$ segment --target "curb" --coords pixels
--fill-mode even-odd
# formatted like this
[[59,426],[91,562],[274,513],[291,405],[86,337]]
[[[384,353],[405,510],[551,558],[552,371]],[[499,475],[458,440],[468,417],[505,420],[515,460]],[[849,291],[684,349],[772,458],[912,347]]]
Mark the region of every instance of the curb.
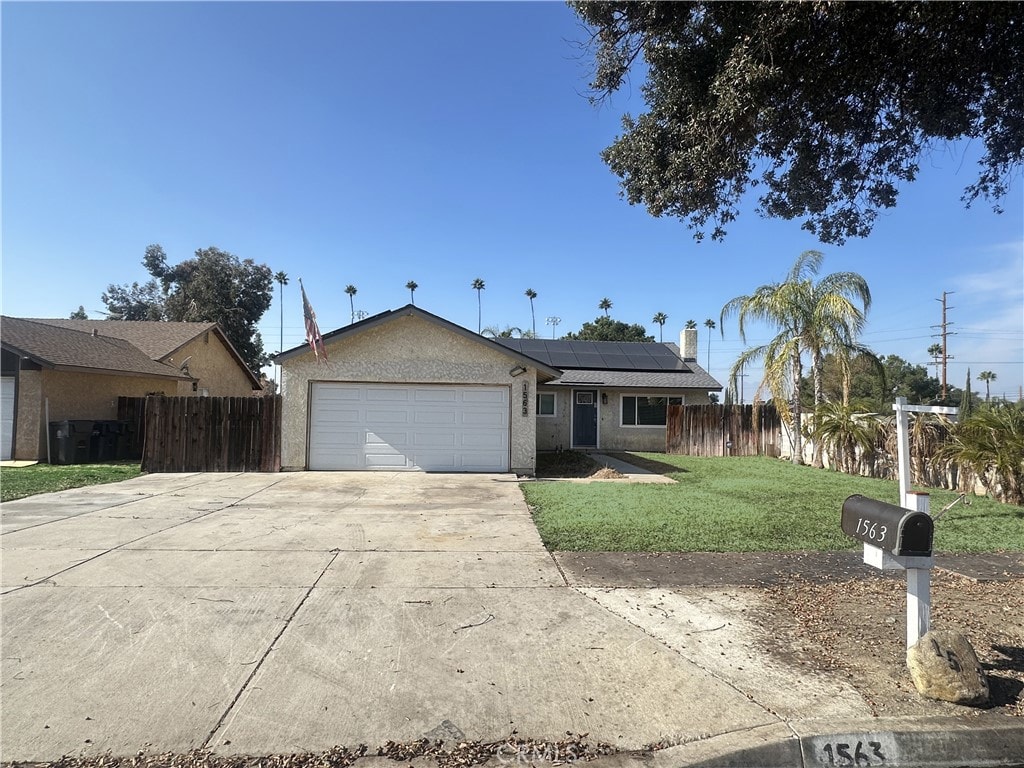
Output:
[[763,726],[744,731],[723,734],[653,752],[623,753],[593,760],[595,768],[776,768],[794,768],[883,766],[890,768],[1024,768],[1024,725],[1009,717],[1005,722],[974,724],[956,718],[879,718],[871,720],[826,724],[821,721],[796,721]]

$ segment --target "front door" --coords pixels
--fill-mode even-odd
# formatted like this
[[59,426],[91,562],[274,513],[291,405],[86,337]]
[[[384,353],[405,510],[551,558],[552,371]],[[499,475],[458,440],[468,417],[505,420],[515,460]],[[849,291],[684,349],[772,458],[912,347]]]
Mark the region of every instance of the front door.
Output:
[[598,427],[597,390],[573,390],[573,448],[597,448]]

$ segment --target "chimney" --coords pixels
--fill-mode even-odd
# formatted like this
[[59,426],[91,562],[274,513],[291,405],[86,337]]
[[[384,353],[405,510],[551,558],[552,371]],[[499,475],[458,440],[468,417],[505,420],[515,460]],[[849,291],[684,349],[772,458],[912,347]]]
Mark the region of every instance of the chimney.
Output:
[[90,334],[94,337],[98,337],[98,330],[95,328],[92,329],[92,334]]
[[680,353],[683,360],[696,360],[698,349],[697,328],[688,328],[682,330],[680,334]]

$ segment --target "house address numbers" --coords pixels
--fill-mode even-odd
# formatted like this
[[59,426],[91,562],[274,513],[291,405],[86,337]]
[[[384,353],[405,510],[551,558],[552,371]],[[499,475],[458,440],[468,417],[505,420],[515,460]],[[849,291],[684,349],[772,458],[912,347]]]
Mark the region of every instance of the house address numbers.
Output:
[[529,414],[529,385],[527,381],[522,381],[522,416],[527,417]]

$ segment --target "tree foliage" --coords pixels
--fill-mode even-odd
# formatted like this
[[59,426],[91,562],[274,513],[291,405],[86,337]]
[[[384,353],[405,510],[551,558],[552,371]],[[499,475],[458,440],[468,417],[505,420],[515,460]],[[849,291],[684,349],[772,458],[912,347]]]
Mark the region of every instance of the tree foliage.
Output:
[[994,405],[979,409],[967,418],[953,426],[949,441],[939,449],[938,458],[944,461],[955,462],[968,467],[974,472],[989,494],[1011,504],[1024,505],[1024,411],[1005,405]]
[[621,181],[622,195],[632,204],[644,204],[652,215],[679,217],[702,239],[710,227],[712,238],[721,240],[747,192],[756,188],[762,216],[803,220],[802,226],[830,244],[868,235],[880,211],[895,206],[900,186],[916,178],[921,161],[949,140],[973,138],[984,148],[977,177],[962,195],[967,206],[981,196],[996,208],[1024,160],[1024,29],[1020,3],[924,2],[844,3],[810,2],[591,2],[575,0],[569,3],[592,31],[588,48],[594,58],[593,101],[602,101],[623,85],[638,58],[646,60],[646,80],[640,88],[649,110],[638,117],[623,116],[623,132],[601,156]]
[[110,285],[102,298],[113,318],[127,320],[158,320],[218,323],[249,368],[257,372],[267,361],[257,324],[270,305],[272,297],[273,272],[265,265],[257,264],[251,259],[240,260],[237,256],[214,247],[196,250],[193,258],[185,260],[176,265],[168,265],[166,255],[160,245],[150,245],[145,252],[143,263],[153,279],[141,286],[137,283],[127,286]]
[[[746,341],[746,325],[750,320],[764,322],[776,331],[776,336],[766,344],[744,350],[729,373],[733,387],[739,373],[746,365],[759,360],[764,360],[764,377],[761,387],[770,391],[782,414],[790,419],[794,443],[793,461],[798,464],[803,459],[799,425],[802,406],[800,394],[804,353],[810,356],[814,389],[814,404],[819,405],[825,401],[822,380],[823,356],[831,350],[847,371],[847,362],[852,354],[870,355],[870,351],[855,341],[863,327],[871,298],[866,282],[859,274],[847,272],[833,273],[814,281],[824,258],[819,251],[806,251],[800,255],[783,281],[759,286],[751,294],[739,296],[726,303],[721,312],[721,326],[731,316],[737,316],[741,340]],[[814,463],[820,467],[821,457],[815,437]],[[858,301],[864,310],[855,306]]]
[[591,322],[584,322],[580,331],[567,333],[563,338],[573,340],[600,341],[633,342],[654,342],[654,337],[647,334],[646,328],[639,324],[630,324],[612,319],[608,316],[602,315],[597,317]]
[[141,284],[137,282],[121,285],[111,284],[100,297],[107,308],[108,319],[132,321],[157,321],[166,319],[164,311],[164,297],[157,282],[152,279]]
[[86,320],[88,319],[88,315],[84,308],[84,305],[79,305],[78,309],[69,314],[69,319]]

